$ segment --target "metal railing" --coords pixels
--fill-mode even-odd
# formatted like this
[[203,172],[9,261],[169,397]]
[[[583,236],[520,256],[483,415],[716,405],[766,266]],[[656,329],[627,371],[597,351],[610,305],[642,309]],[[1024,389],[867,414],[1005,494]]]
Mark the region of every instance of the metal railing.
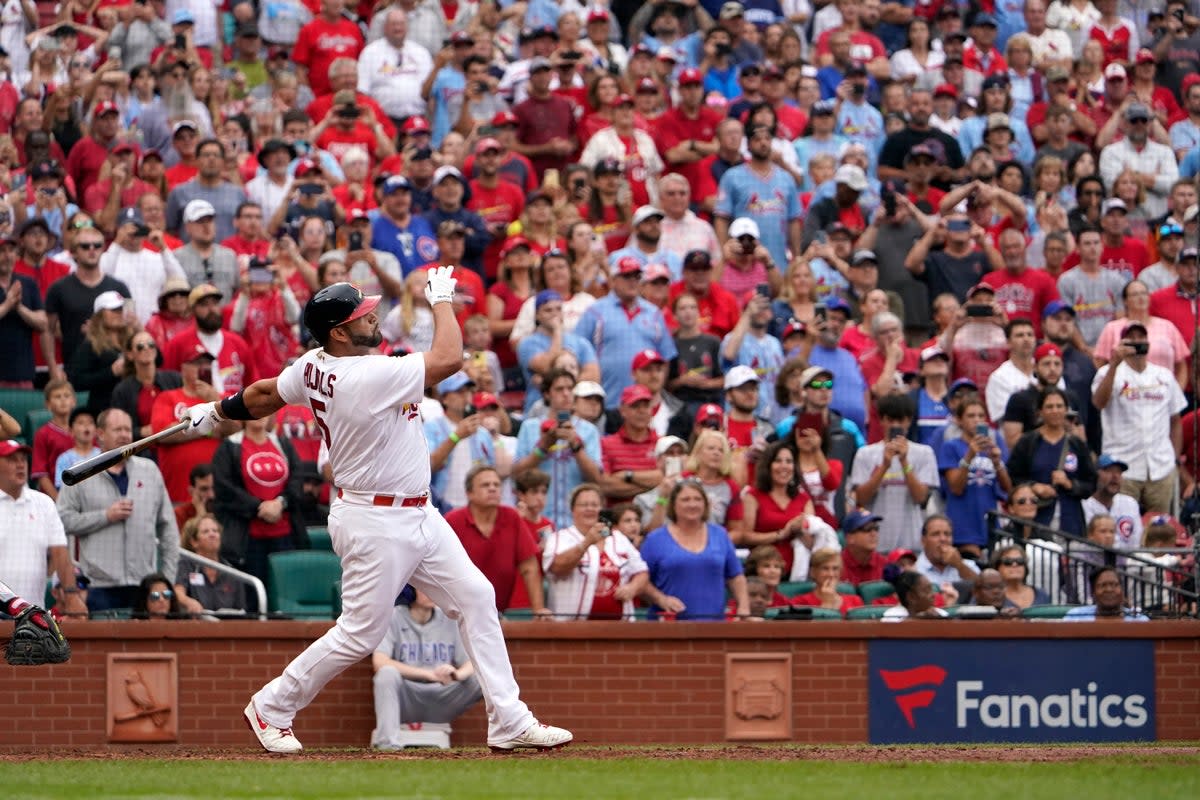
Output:
[[[1099,566],[1113,567],[1120,576],[1128,604],[1150,616],[1171,617],[1200,616],[1200,596],[1197,585],[1200,562],[1200,538],[1196,538],[1191,548],[1143,548],[1127,551],[1101,546],[1084,538],[1024,519],[993,511],[986,514],[991,552],[1009,545],[1022,546],[1026,553],[1027,583],[1048,593],[1052,604],[1092,604],[1088,575]],[[1192,556],[1190,566],[1180,565]]]
[[268,620],[268,608],[267,595],[264,583],[259,578],[222,563],[209,559],[194,552],[188,551],[184,554],[190,559],[206,567],[211,568],[240,582],[249,584],[256,594],[258,605],[258,611],[257,618],[261,620]]

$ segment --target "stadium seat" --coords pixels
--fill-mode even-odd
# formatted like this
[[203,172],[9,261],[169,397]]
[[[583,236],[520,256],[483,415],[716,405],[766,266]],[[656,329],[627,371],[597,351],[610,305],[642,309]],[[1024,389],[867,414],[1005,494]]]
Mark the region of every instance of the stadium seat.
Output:
[[777,591],[789,599],[801,595],[806,594],[814,590],[816,585],[814,581],[808,580],[800,581],[783,582],[779,584]]
[[331,552],[307,550],[274,553],[269,556],[268,577],[269,610],[299,619],[335,619],[334,609],[331,599],[331,585],[341,577],[340,560]]
[[870,581],[864,582],[857,587],[857,593],[863,600],[865,604],[869,605],[878,599],[895,594],[895,588],[890,582],[879,580],[881,581]]
[[880,620],[890,607],[888,606],[864,606],[848,610],[846,617],[847,620]]
[[52,415],[50,411],[44,408],[29,411],[23,425],[23,432],[31,443],[37,430],[47,423],[51,421]]
[[525,621],[534,619],[533,608],[509,608],[503,614],[503,618],[507,620],[518,620]]
[[837,587],[837,592],[840,594],[855,594],[857,590],[856,586],[852,583],[847,581],[840,581]]
[[1062,619],[1068,611],[1077,606],[1066,604],[1046,604],[1031,606],[1022,610],[1021,615],[1024,618],[1035,619]]
[[45,406],[44,395],[42,391],[34,390],[10,389],[0,389],[0,408],[7,412],[23,427],[20,439],[28,444],[32,444],[34,431],[28,429],[28,416],[31,411],[44,410]]
[[331,537],[327,528],[320,526],[312,526],[307,528],[307,532],[310,542],[310,549],[316,551],[333,551]]

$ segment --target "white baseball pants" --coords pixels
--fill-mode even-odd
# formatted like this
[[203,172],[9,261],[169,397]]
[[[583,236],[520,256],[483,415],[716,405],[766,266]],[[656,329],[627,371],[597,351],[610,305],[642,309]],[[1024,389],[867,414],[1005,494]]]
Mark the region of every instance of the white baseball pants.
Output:
[[342,563],[343,611],[334,627],[291,662],[282,673],[253,696],[254,707],[265,722],[281,728],[291,728],[296,714],[308,705],[330,680],[374,651],[383,638],[391,619],[395,599],[407,582],[424,592],[448,615],[457,619],[462,639],[482,690],[489,723],[488,744],[511,741],[537,722],[520,697],[501,629],[492,585],[469,558],[456,535],[433,505],[406,508],[363,505],[339,499],[332,504],[328,525],[333,545]]

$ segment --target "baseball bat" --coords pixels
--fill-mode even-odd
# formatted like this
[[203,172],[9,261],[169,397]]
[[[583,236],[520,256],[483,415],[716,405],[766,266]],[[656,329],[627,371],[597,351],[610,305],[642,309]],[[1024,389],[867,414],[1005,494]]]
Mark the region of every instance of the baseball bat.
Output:
[[71,486],[102,472],[135,455],[163,439],[186,430],[192,425],[190,419],[183,419],[174,425],[144,438],[137,440],[126,446],[109,450],[80,462],[64,470],[62,480],[65,485]]

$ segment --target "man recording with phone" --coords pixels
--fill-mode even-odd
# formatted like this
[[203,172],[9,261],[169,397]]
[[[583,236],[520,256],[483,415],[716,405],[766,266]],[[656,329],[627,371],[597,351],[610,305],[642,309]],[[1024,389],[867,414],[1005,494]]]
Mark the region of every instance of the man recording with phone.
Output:
[[1103,452],[1129,466],[1123,477],[1122,492],[1138,500],[1142,511],[1172,512],[1175,498],[1176,467],[1182,450],[1182,430],[1180,416],[1187,404],[1182,391],[1171,371],[1148,361],[1149,342],[1148,331],[1142,323],[1134,321],[1124,327],[1119,347],[1114,348],[1110,362],[1098,370],[1092,384],[1093,403],[1101,412]]

